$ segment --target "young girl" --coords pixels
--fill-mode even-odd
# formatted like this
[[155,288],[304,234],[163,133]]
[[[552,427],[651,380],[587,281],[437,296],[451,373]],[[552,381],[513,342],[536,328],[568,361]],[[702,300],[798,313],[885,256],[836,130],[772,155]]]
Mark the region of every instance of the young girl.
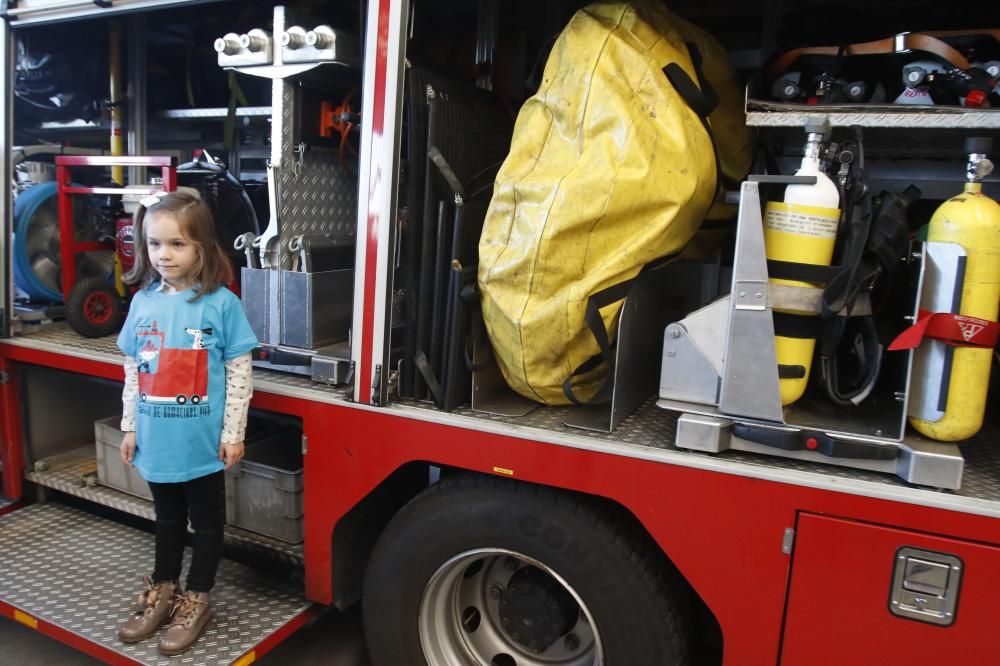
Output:
[[[129,644],[147,639],[166,623],[171,623],[158,645],[164,655],[179,655],[196,642],[210,619],[210,594],[222,553],[225,516],[224,470],[243,458],[247,409],[252,388],[250,351],[258,344],[236,295],[221,286],[231,281],[232,268],[216,239],[211,212],[195,193],[175,192],[144,201],[148,208],[135,229],[135,264],[124,281],[139,285],[117,343],[126,356],[121,455],[125,462],[135,466],[150,485],[155,507],[155,568],[137,602],[136,613],[119,631],[120,639]],[[193,555],[184,593],[178,586],[189,519],[193,530]]]

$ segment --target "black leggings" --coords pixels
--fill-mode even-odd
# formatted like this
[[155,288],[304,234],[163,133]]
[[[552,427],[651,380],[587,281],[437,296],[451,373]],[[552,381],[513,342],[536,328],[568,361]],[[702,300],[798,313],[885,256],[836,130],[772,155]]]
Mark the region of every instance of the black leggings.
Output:
[[152,579],[155,583],[179,580],[189,517],[194,534],[192,538],[193,556],[187,579],[187,589],[198,592],[208,592],[213,588],[217,569],[222,555],[225,518],[225,491],[224,472],[218,472],[184,482],[172,483],[149,483],[153,497],[156,516],[155,527],[155,568]]

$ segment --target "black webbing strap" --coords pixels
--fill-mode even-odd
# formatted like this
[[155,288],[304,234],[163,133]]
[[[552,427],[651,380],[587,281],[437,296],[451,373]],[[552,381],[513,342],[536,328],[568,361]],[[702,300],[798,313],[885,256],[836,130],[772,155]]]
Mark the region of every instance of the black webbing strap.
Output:
[[[707,90],[701,89],[690,77],[678,63],[672,61],[662,69],[670,82],[692,110],[702,118],[706,118],[714,109],[718,102],[714,92],[711,88]],[[697,50],[694,46],[689,44],[689,49],[692,55],[692,61]],[[699,72],[700,58],[699,63],[695,64],[696,72]]]
[[776,336],[800,339],[817,339],[823,331],[823,321],[820,317],[812,315],[801,315],[779,312],[773,312],[774,326],[774,332]]
[[801,365],[778,364],[778,373],[779,379],[801,379],[806,377],[806,368]]
[[677,62],[668,63],[662,70],[673,87],[686,103],[699,117],[707,134],[712,146],[717,182],[715,194],[717,197],[724,184],[731,189],[739,185],[733,183],[724,177],[715,138],[708,117],[718,104],[718,97],[714,90],[705,78],[701,68],[702,60],[700,52],[694,43],[688,42],[687,46],[694,70],[698,79],[697,85]]
[[597,292],[588,298],[584,320],[601,350],[577,368],[563,383],[563,394],[574,404],[584,403],[575,394],[572,388],[572,380],[576,377],[592,370],[604,363],[607,369],[604,381],[596,394],[587,402],[591,404],[604,403],[610,401],[614,380],[615,353],[610,342],[609,335],[600,312],[600,309],[626,298],[636,278],[632,278]]
[[635,277],[604,289],[592,295],[588,299],[585,315],[585,321],[599,347],[600,351],[582,364],[563,382],[563,394],[574,404],[584,403],[575,394],[572,388],[572,379],[595,369],[604,362],[607,372],[603,384],[593,398],[585,402],[592,404],[598,404],[610,401],[614,386],[614,374],[616,359],[615,351],[600,313],[600,309],[626,298],[635,282],[646,274],[662,268],[676,259],[685,249],[681,248],[676,252],[652,261],[645,265]]
[[767,262],[768,278],[793,280],[825,285],[833,279],[842,269],[837,266],[832,266],[809,264],[769,259]]

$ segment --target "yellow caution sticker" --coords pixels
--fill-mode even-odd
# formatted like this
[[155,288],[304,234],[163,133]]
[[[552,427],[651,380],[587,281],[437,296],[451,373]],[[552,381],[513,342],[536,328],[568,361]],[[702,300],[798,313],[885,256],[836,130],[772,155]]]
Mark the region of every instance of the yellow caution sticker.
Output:
[[765,227],[768,231],[788,233],[797,235],[831,240],[836,238],[840,214],[839,209],[797,204],[788,204],[781,202],[768,202],[765,214]]
[[36,618],[15,608],[14,613],[14,619],[19,622],[33,629],[37,629],[38,621]]
[[515,475],[513,470],[494,466],[492,470],[496,473],[511,476]]
[[254,650],[251,651],[233,663],[233,666],[248,666],[256,661],[256,654]]

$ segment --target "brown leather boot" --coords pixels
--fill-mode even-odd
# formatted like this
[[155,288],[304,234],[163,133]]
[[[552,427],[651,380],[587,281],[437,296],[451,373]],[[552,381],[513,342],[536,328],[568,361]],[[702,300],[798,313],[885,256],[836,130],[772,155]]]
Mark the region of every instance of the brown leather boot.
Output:
[[176,595],[176,585],[172,582],[162,582],[155,585],[147,575],[143,580],[146,588],[139,594],[134,611],[135,615],[119,630],[118,636],[121,641],[129,644],[143,641],[151,636],[170,618]]
[[159,642],[159,650],[162,655],[171,656],[179,655],[187,650],[196,642],[211,618],[210,595],[206,592],[197,592],[189,591],[180,595],[176,599],[169,627]]

